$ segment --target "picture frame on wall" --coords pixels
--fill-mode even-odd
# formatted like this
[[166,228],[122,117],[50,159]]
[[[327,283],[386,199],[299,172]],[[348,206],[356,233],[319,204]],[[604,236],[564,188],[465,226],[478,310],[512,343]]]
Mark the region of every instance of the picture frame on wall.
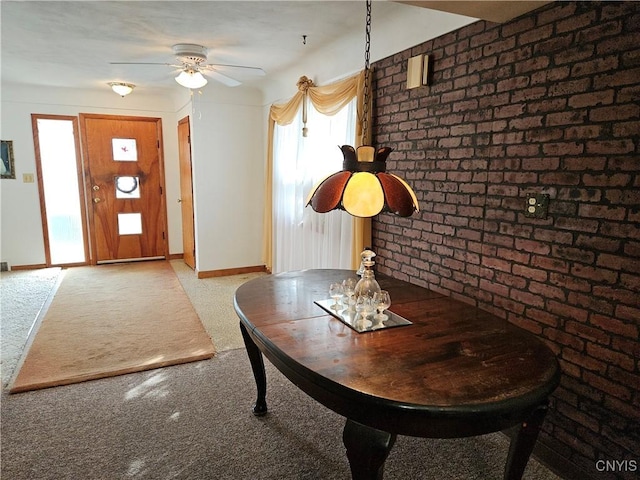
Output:
[[15,179],[15,172],[13,150],[12,141],[1,140],[0,150],[1,158],[0,166],[2,179]]

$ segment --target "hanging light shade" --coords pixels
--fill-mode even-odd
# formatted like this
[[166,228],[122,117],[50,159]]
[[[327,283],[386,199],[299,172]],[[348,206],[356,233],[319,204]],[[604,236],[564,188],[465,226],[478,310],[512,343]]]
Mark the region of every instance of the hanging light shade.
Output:
[[187,88],[194,89],[200,88],[204,86],[208,83],[207,79],[197,69],[188,67],[184,70],[175,78],[176,82],[182,86]]
[[381,148],[376,151],[373,146],[360,146],[356,151],[350,144],[340,147],[344,156],[343,170],[326,177],[313,188],[308,197],[306,205],[311,205],[314,211],[321,213],[326,213],[335,209],[341,209],[356,217],[372,217],[383,211],[391,212],[404,217],[411,216],[415,211],[419,211],[416,195],[408,184],[402,179],[394,174],[386,173],[386,160],[392,149],[388,147]]
[[[341,209],[356,217],[371,217],[386,211],[405,217],[411,216],[414,211],[419,211],[416,195],[408,184],[398,176],[386,172],[386,160],[392,150],[389,146],[376,150],[373,146],[363,145],[356,150],[350,144],[340,147],[344,156],[343,170],[327,177],[315,186],[308,196],[306,206],[310,205],[316,212],[325,213],[335,209]],[[368,127],[370,84],[370,71],[369,66],[370,52],[371,0],[366,0],[365,57],[363,98],[362,145],[368,140]]]

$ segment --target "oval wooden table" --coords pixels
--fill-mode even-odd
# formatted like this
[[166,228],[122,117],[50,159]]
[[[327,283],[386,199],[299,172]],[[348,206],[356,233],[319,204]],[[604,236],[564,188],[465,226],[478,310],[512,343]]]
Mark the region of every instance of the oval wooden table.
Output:
[[377,278],[382,288],[390,292],[392,304],[389,310],[413,322],[409,325],[361,333],[357,332],[323,310],[314,301],[327,299],[329,284],[356,275],[352,272],[341,270],[305,270],[261,277],[247,282],[236,290],[234,302],[258,391],[253,413],[258,416],[267,413],[264,356],[297,386],[317,401],[346,418],[343,439],[353,479],[382,479],[384,463],[397,435],[438,438],[475,436],[519,426],[510,444],[504,476],[508,480],[521,478],[547,410],[548,397],[559,383],[559,367],[553,352],[535,336],[485,311],[414,285],[390,278]]

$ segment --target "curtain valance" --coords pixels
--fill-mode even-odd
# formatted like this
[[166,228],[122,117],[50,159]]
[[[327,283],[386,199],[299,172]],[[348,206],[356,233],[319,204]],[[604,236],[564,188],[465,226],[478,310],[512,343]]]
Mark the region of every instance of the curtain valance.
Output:
[[273,104],[270,109],[270,120],[282,126],[290,124],[294,119],[300,107],[304,105],[304,101],[307,97],[316,109],[324,115],[334,115],[348,104],[354,97],[358,97],[357,106],[357,114],[358,118],[356,136],[360,139],[363,110],[364,70],[359,73],[325,86],[315,86],[311,80],[303,76],[298,82],[298,92],[287,102],[280,104]]

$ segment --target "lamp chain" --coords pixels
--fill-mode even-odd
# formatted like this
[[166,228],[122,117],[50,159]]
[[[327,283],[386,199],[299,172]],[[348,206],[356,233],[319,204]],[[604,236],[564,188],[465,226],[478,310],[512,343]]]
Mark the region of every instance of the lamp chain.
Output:
[[370,42],[371,20],[371,0],[366,0],[366,19],[365,42],[365,71],[363,99],[363,116],[362,139],[362,143],[363,145],[367,144],[368,138],[368,128],[369,106],[370,84]]

